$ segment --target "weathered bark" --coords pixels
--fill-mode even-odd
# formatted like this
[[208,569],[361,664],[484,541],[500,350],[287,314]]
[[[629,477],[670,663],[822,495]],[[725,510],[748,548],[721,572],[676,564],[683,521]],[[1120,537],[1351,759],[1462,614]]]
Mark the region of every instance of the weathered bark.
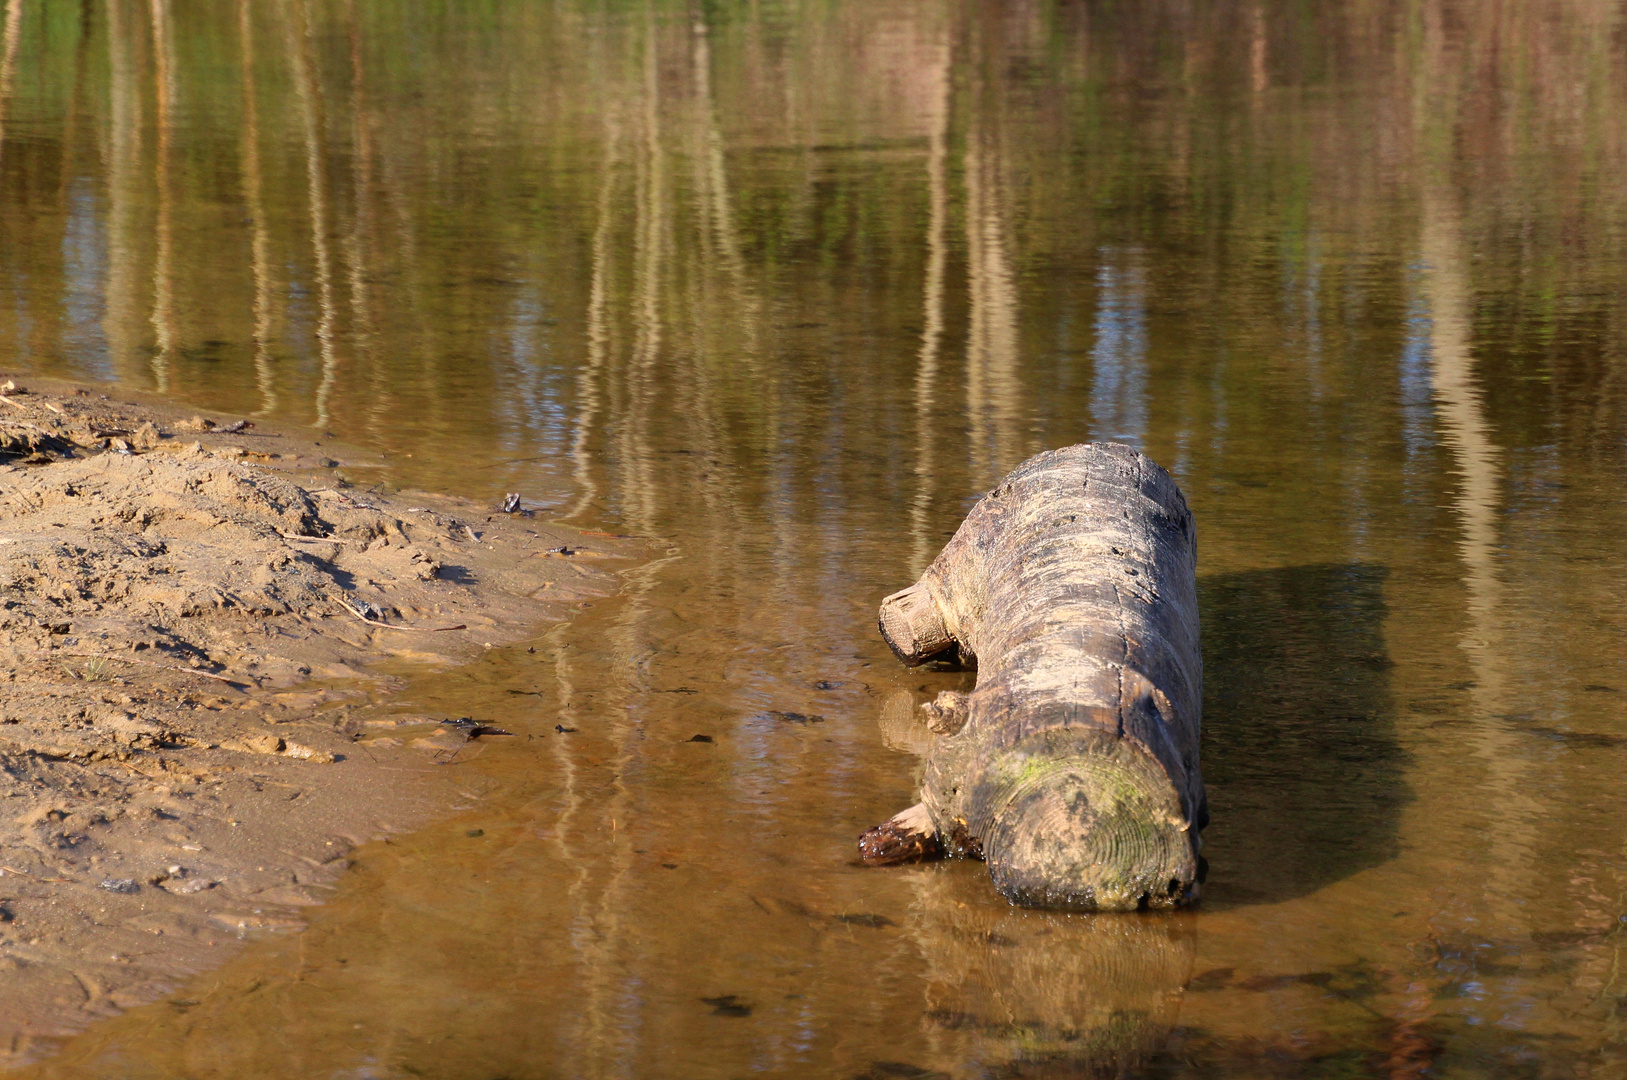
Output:
[[1199,759],[1201,664],[1195,582],[1195,528],[1184,499],[1170,475],[1140,452],[1118,444],[1088,444],[1042,453],[1019,466],[977,505],[919,582],[882,602],[881,633],[904,663],[917,664],[957,649],[961,660],[978,666],[977,686],[963,701],[947,694],[928,709],[930,726],[944,734],[928,755],[920,804],[864,834],[859,847],[867,861],[883,863],[928,855],[937,847],[986,859],[995,884],[1008,899],[1023,905],[1091,910],[1174,907],[1196,900],[1200,876],[1199,831],[1207,822]]

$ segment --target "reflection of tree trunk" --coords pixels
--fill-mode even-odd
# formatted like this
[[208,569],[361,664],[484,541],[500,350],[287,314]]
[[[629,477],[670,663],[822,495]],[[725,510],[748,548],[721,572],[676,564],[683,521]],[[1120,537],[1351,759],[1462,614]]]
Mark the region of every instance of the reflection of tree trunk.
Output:
[[[658,24],[652,15],[644,21],[642,108],[635,119],[644,136],[635,151],[632,304],[634,334],[627,369],[628,390],[623,422],[614,426],[629,520],[639,533],[654,531],[660,498],[654,475],[654,454],[649,440],[659,396],[658,381],[662,343],[661,297],[666,283],[668,238],[672,227],[667,176],[661,145]],[[600,818],[583,820],[584,829],[597,837],[602,878],[597,891],[584,887],[578,894],[577,918],[592,930],[580,944],[586,1036],[582,1048],[590,1063],[583,1072],[599,1076],[627,1075],[628,998],[617,980],[622,967],[617,956],[625,945],[626,887],[634,861],[628,836],[638,828],[638,805],[627,779],[637,760],[639,736],[624,710],[616,710],[619,715],[608,736],[614,747],[609,791]],[[626,591],[628,600],[611,635],[619,661],[616,684],[635,685],[641,680],[637,670],[626,670],[643,656],[643,625],[649,614],[646,598],[667,559],[631,572]]]
[[609,337],[607,322],[613,194],[619,169],[620,130],[613,120],[607,127],[593,237],[587,317],[588,362],[577,374],[577,396],[580,403],[570,453],[573,465],[573,476],[579,492],[578,500],[562,517],[568,521],[587,511],[599,493],[593,473],[592,433],[601,402],[601,380],[605,374]]
[[[70,104],[64,119],[63,148],[59,186],[59,198],[64,204],[69,200],[68,191],[77,161],[76,146],[84,113],[85,86],[89,48],[94,26],[94,0],[81,0],[78,38],[75,49],[73,86]],[[5,91],[0,88],[0,103],[5,98]]]
[[991,483],[1021,456],[1019,393],[1017,375],[1017,310],[1016,291],[1007,248],[1002,167],[997,136],[981,113],[990,106],[980,98],[973,104],[972,125],[965,154],[966,228],[971,311],[968,338],[968,409],[972,442],[971,465],[975,484]]
[[174,346],[173,247],[172,198],[169,151],[174,93],[174,76],[168,0],[150,0],[150,10],[156,67],[156,106],[157,140],[155,167],[157,194],[156,248],[154,268],[154,291],[151,321],[155,332],[156,351],[152,361],[157,390],[161,393],[168,390]]
[[1255,5],[1250,10],[1249,16],[1250,34],[1249,56],[1251,83],[1251,89],[1257,95],[1269,88],[1269,73],[1267,64],[1268,42],[1265,13],[1260,5]]
[[1515,685],[1510,677],[1504,628],[1508,621],[1497,564],[1501,541],[1499,519],[1503,481],[1503,453],[1487,420],[1471,354],[1472,302],[1460,209],[1446,162],[1456,127],[1450,109],[1458,88],[1445,82],[1458,63],[1442,3],[1423,4],[1423,50],[1413,105],[1424,147],[1421,210],[1421,254],[1427,269],[1423,286],[1430,313],[1431,381],[1437,423],[1459,479],[1453,504],[1461,527],[1458,549],[1467,601],[1467,627],[1460,643],[1474,676],[1471,690],[1473,752],[1483,765],[1484,805],[1492,809],[1486,827],[1488,877],[1485,894],[1500,931],[1523,929],[1529,920],[1517,901],[1531,879],[1526,867],[1533,857],[1536,824],[1548,817],[1525,777],[1524,756],[1505,717],[1514,709]]
[[352,221],[346,246],[349,265],[348,277],[353,324],[351,336],[352,348],[364,356],[370,376],[368,428],[377,438],[390,423],[388,374],[381,368],[372,316],[372,302],[367,269],[372,256],[371,238],[374,232],[371,200],[374,160],[373,117],[367,102],[360,32],[353,0],[346,0],[345,15],[352,77],[351,92],[353,154],[352,175]]
[[[699,123],[689,127],[700,135],[701,144],[693,155],[704,243],[692,246],[690,284],[697,293],[687,309],[717,311],[720,299],[726,305],[716,317],[698,317],[691,322],[700,345],[690,351],[689,376],[681,382],[689,396],[683,407],[695,440],[712,460],[728,452],[718,411],[720,398],[712,375],[718,358],[731,357],[748,371],[757,388],[758,415],[763,427],[762,437],[771,445],[777,443],[780,413],[776,371],[761,364],[760,332],[762,303],[748,269],[732,206],[722,134],[719,127],[711,74],[711,29],[699,15],[692,29],[691,59]],[[738,521],[741,509],[733,483],[726,480],[703,489],[708,510],[716,521]],[[721,265],[726,283],[721,289],[713,289]],[[783,542],[784,521],[776,522],[777,542]]]
[[140,343],[136,333],[138,307],[136,257],[138,188],[141,156],[141,96],[138,88],[132,25],[127,19],[126,0],[109,0],[107,5],[110,84],[108,191],[108,264],[105,297],[104,332],[108,342],[113,373],[122,381],[134,381]]
[[24,0],[7,0],[3,29],[3,39],[0,43],[0,157],[4,154],[4,125],[6,108],[10,98],[20,37],[20,25]]
[[[1481,390],[1475,383],[1471,350],[1472,308],[1462,231],[1454,196],[1442,180],[1426,180],[1422,204],[1421,254],[1428,271],[1423,282],[1430,313],[1431,380],[1437,423],[1458,479],[1453,505],[1462,530],[1457,544],[1467,601],[1467,625],[1460,642],[1473,676],[1467,748],[1480,763],[1480,803],[1486,807],[1483,896],[1490,913],[1488,933],[1518,932],[1529,924],[1519,898],[1529,887],[1535,827],[1548,816],[1530,791],[1522,749],[1505,717],[1513,708],[1506,665],[1502,587],[1497,572],[1503,453],[1485,416]],[[1412,1031],[1431,1014],[1433,986],[1415,983],[1405,995],[1391,1076],[1420,1076],[1423,1051],[1408,1048],[1420,1040]]]
[[338,364],[334,346],[335,308],[333,294],[332,258],[328,243],[325,162],[323,142],[320,88],[313,71],[309,48],[311,33],[309,15],[303,0],[293,0],[291,16],[284,21],[288,50],[293,64],[295,88],[300,107],[300,118],[305,153],[311,237],[316,266],[319,305],[317,335],[322,364],[321,377],[315,400],[317,427],[326,426],[329,418],[329,402],[337,376]]
[[928,523],[934,476],[934,434],[932,425],[939,357],[938,352],[943,329],[944,280],[947,255],[945,239],[947,210],[946,153],[950,114],[952,44],[947,41],[939,47],[939,61],[934,70],[935,86],[926,166],[929,200],[928,251],[923,300],[923,329],[918,353],[915,391],[917,459],[910,522],[912,544],[910,574],[917,577],[925,570],[933,555]]
[[736,299],[744,306],[738,316],[750,339],[754,339],[757,328],[756,316],[758,301],[750,281],[731,206],[722,138],[716,119],[716,112],[710,76],[710,29],[702,22],[695,27],[692,59],[698,99],[702,103],[704,139],[702,180],[706,195],[704,208],[709,218],[710,231],[718,246],[720,260],[735,282],[739,294]]
[[1432,391],[1443,436],[1460,479],[1454,506],[1463,530],[1457,548],[1464,564],[1470,627],[1464,646],[1476,668],[1476,702],[1486,714],[1500,710],[1505,698],[1504,674],[1493,650],[1501,589],[1496,573],[1496,551],[1500,540],[1497,519],[1502,483],[1502,455],[1484,415],[1481,391],[1474,381],[1470,341],[1470,302],[1460,224],[1449,194],[1433,189],[1424,195],[1422,253],[1428,272],[1425,285],[1431,316]]
[[1097,275],[1098,291],[1092,350],[1091,420],[1093,438],[1142,445],[1147,434],[1147,347],[1145,274],[1136,256],[1120,259],[1117,253],[1105,253]]
[[[1422,256],[1429,269],[1425,287],[1431,314],[1432,387],[1438,421],[1460,482],[1452,504],[1462,527],[1457,549],[1464,568],[1468,626],[1461,643],[1475,677],[1471,692],[1476,730],[1476,749],[1498,794],[1487,802],[1498,808],[1488,838],[1496,850],[1491,863],[1494,875],[1504,879],[1494,892],[1512,902],[1516,880],[1526,880],[1521,864],[1529,858],[1531,838],[1522,824],[1538,822],[1540,812],[1522,779],[1523,759],[1503,718],[1512,708],[1505,654],[1502,585],[1497,575],[1503,451],[1495,442],[1474,377],[1470,348],[1471,306],[1460,220],[1450,192],[1441,187],[1426,188],[1423,203]],[[1500,913],[1515,919],[1513,910]]]
[[[441,376],[437,355],[431,345],[431,337],[424,313],[430,310],[429,291],[424,282],[425,265],[418,257],[419,252],[412,210],[408,196],[408,180],[402,174],[395,154],[384,154],[378,159],[377,173],[380,196],[387,203],[393,223],[397,250],[394,262],[400,266],[408,296],[405,303],[396,309],[397,317],[404,317],[409,323],[408,337],[417,362],[417,380],[420,387],[434,390]],[[427,404],[422,405],[425,421],[441,422],[445,407],[444,399],[439,393],[431,393]],[[387,399],[381,397],[380,407],[384,407]],[[397,374],[403,373],[404,368],[397,367]]]
[[271,290],[269,259],[269,235],[263,206],[257,103],[255,88],[255,59],[253,35],[253,10],[250,0],[239,0],[239,21],[242,55],[242,87],[244,118],[241,148],[244,196],[252,227],[251,260],[255,290],[254,311],[254,363],[261,404],[258,415],[268,414],[276,408],[275,382],[269,353]]
[[629,367],[630,387],[623,459],[630,470],[625,487],[636,516],[633,520],[641,533],[652,528],[657,503],[648,436],[656,392],[654,382],[662,339],[660,300],[665,268],[665,252],[668,232],[667,177],[660,142],[660,86],[655,23],[651,22],[646,28],[642,123],[643,141],[635,166],[635,219],[633,261],[633,303],[634,335]]

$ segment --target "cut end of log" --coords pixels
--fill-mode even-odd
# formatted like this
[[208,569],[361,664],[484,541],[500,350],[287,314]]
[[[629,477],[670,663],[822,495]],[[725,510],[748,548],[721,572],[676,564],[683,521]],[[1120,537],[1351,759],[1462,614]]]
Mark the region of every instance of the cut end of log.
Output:
[[1108,734],[1065,729],[1044,732],[1002,752],[984,781],[984,805],[992,813],[982,841],[993,884],[1013,903],[1024,906],[1087,911],[1125,911],[1178,908],[1198,900],[1200,874],[1194,834],[1174,787],[1154,756],[1132,743]]
[[896,656],[907,665],[916,666],[944,653],[957,644],[946,628],[944,619],[932,594],[922,583],[918,583],[886,597],[880,606],[879,623],[882,636]]

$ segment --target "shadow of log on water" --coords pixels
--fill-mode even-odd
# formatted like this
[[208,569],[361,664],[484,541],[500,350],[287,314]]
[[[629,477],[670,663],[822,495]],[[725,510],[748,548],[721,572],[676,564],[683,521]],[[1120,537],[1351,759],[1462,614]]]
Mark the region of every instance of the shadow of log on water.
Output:
[[1385,568],[1367,564],[1325,564],[1214,575],[1199,579],[1205,686],[1203,760],[1213,824],[1205,832],[1205,855],[1210,863],[1205,908],[1287,900],[1308,894],[1395,856],[1400,814],[1412,795],[1404,778],[1405,756],[1397,741],[1389,685],[1390,662],[1383,642]]

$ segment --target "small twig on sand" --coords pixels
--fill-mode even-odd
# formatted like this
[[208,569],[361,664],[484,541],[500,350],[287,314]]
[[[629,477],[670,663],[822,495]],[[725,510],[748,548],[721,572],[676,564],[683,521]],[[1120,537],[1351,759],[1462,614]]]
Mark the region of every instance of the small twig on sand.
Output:
[[0,871],[29,879],[37,882],[46,883],[72,883],[70,879],[62,878],[44,878],[7,866],[0,865]]
[[360,542],[353,539],[319,536],[308,536],[278,531],[278,535],[291,540],[311,542],[350,544]]
[[[46,408],[59,415],[63,415],[63,410],[52,402],[40,398],[36,403]],[[25,409],[24,405],[9,394],[0,394],[0,400],[19,409]]]
[[378,627],[401,631],[418,632],[444,632],[462,630],[467,629],[466,624],[436,628],[403,626],[386,623],[369,618],[341,597],[336,597],[337,602],[356,618],[365,623]]
[[205,678],[234,685],[243,684],[244,680],[194,669],[164,664],[113,654],[56,650],[49,655],[107,659],[135,665],[146,666]]

